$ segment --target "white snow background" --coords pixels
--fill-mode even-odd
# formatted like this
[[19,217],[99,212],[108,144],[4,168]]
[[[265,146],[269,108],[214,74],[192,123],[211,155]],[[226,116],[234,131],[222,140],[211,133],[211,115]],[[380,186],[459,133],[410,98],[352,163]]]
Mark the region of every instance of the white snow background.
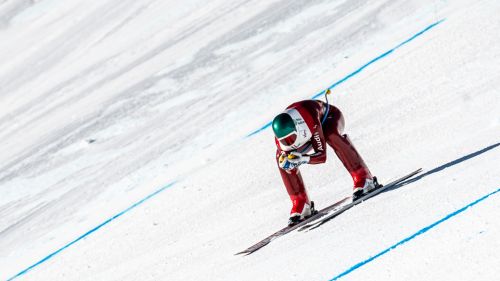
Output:
[[[392,0],[310,1],[88,0],[0,0],[0,280],[461,280],[500,280],[500,15],[500,1]],[[406,185],[382,194],[350,210],[317,229],[307,232],[292,232],[253,254],[245,257],[233,255],[284,226],[291,206],[274,161],[275,144],[269,127],[250,136],[293,101],[311,98],[333,84],[331,101],[345,113],[346,130],[374,174],[384,182],[422,166],[424,173]],[[330,148],[327,164],[301,167],[311,198],[321,208],[351,193],[351,179]]]

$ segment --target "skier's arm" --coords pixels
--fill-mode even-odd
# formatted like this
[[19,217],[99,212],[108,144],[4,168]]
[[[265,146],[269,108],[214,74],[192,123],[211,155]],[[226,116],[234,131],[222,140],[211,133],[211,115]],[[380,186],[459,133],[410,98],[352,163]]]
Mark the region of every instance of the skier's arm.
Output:
[[276,153],[276,160],[279,165],[279,159],[283,152],[282,152],[280,148],[277,148]]
[[278,141],[275,139],[276,144],[277,148],[276,153],[276,160],[279,167],[280,168],[284,170],[289,171],[295,169],[302,164],[308,163],[309,159],[309,156],[303,156],[299,153],[298,152],[298,157],[295,157],[295,156],[297,152],[295,151],[286,152],[282,150],[281,149]]
[[314,129],[313,134],[311,141],[313,149],[314,149],[315,153],[311,154],[309,154],[310,158],[308,164],[320,164],[326,162],[326,144],[325,139],[321,125],[316,125]]
[[277,148],[276,151],[276,161],[278,165],[281,169],[280,161],[280,157],[282,156],[286,156],[286,153],[283,151],[281,149],[278,141],[276,137],[275,139],[275,143]]

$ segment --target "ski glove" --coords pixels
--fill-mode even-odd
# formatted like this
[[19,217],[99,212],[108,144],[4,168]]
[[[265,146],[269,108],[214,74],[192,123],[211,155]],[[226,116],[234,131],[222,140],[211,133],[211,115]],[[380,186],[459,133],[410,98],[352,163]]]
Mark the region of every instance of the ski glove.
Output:
[[298,152],[291,152],[290,154],[286,155],[287,154],[283,151],[279,158],[279,167],[285,170],[292,170],[303,164],[309,163],[310,160],[310,156],[304,155]]

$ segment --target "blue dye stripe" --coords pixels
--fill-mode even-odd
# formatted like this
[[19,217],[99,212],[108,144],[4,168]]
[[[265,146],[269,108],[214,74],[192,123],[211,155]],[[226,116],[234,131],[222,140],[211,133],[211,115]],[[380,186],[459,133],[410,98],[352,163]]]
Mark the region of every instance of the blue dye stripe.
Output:
[[[327,89],[332,89],[337,86],[343,83],[354,76],[358,74],[370,65],[387,56],[392,53],[399,48],[410,42],[426,32],[444,21],[445,19],[436,22],[430,25],[403,42],[399,44],[395,47],[387,51],[373,59],[356,70],[328,87]],[[249,134],[245,137],[250,137],[261,132],[271,126],[272,122],[269,122],[260,128]],[[312,99],[315,99],[325,94],[326,89],[318,93],[313,96]]]
[[34,268],[42,264],[55,256],[71,246],[81,240],[85,238],[99,229],[116,219],[135,208],[151,198],[157,195],[163,191],[174,185],[177,182],[172,182],[149,195],[134,204],[126,209],[110,218],[87,232],[76,239],[57,250],[30,266],[20,272],[14,276],[8,279],[7,281],[13,280],[25,274]]
[[485,200],[489,197],[495,194],[500,192],[500,188],[484,196],[471,203],[460,209],[454,212],[449,214],[443,218],[428,226],[423,228],[412,235],[406,238],[384,250],[373,256],[363,261],[358,263],[345,271],[339,274],[330,280],[331,281],[337,280],[347,275],[365,265],[371,262],[392,250],[413,239],[420,235],[421,235],[440,224],[461,213],[473,206]]

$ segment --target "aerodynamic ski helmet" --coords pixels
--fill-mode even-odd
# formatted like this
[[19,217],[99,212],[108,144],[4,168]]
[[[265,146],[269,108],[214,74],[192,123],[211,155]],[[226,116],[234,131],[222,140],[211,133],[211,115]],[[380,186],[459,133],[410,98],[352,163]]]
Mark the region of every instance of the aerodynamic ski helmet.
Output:
[[292,117],[287,113],[281,113],[274,118],[272,125],[273,130],[276,137],[280,143],[286,146],[290,146],[296,142],[297,136],[297,129],[294,121]]

